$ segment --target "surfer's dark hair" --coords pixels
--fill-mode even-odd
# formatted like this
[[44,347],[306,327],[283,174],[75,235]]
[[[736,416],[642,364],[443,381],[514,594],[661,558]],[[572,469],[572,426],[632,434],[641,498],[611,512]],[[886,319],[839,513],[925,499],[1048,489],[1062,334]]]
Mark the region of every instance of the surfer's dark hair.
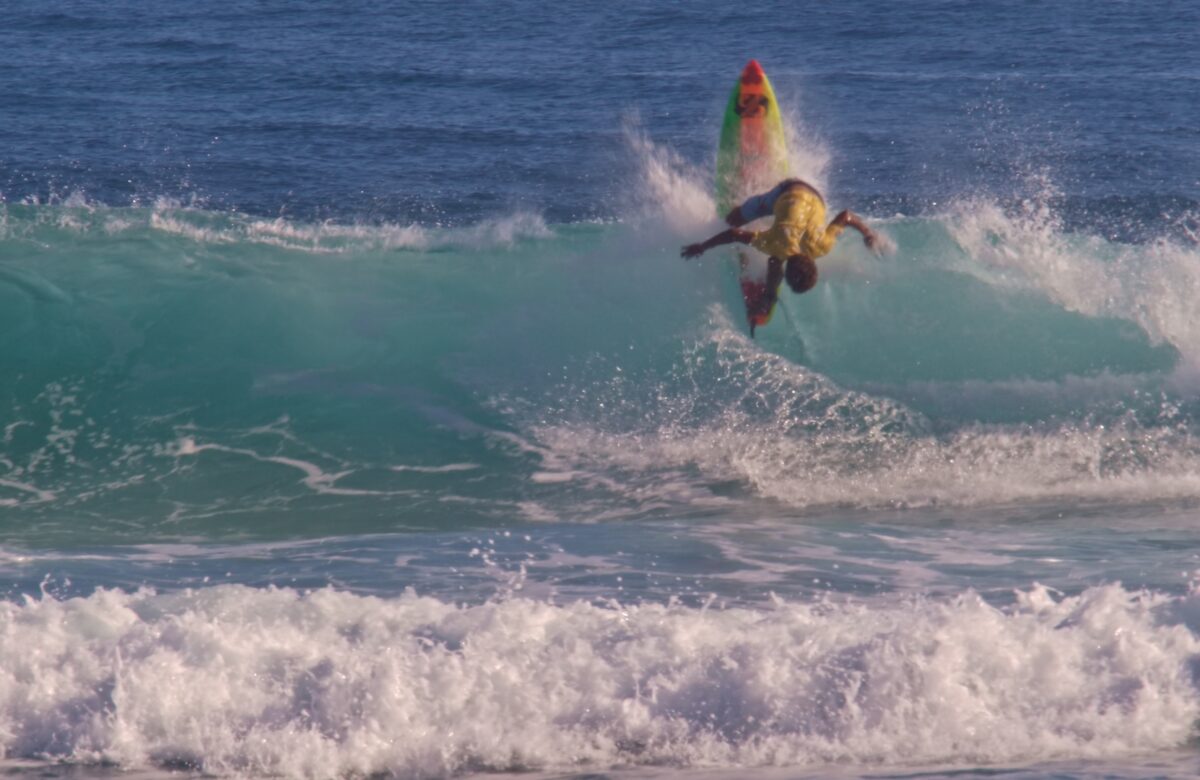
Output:
[[803,293],[813,288],[817,282],[818,274],[815,261],[811,258],[804,255],[794,255],[788,258],[785,269],[785,278],[790,288],[796,293]]

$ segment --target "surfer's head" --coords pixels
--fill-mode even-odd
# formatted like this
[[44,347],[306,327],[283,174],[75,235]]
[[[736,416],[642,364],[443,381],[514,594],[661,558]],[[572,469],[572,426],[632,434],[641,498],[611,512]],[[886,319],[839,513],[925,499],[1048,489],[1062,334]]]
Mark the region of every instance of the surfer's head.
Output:
[[817,282],[818,274],[815,260],[805,255],[798,254],[790,256],[787,260],[785,268],[785,278],[790,288],[796,293],[803,293],[813,288]]

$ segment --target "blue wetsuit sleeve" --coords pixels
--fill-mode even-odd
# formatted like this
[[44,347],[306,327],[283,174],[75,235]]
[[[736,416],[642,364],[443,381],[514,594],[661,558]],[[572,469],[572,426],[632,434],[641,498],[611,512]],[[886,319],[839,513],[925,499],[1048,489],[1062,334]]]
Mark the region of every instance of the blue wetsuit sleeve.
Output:
[[776,202],[783,191],[786,183],[782,183],[768,192],[750,197],[740,207],[742,216],[748,222],[768,216],[772,214]]

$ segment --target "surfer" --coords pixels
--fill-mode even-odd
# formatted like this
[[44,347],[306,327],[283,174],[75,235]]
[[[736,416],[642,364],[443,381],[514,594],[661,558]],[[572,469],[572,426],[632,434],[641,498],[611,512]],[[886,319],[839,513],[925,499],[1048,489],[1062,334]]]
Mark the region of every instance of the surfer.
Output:
[[[730,243],[749,244],[769,256],[766,284],[752,308],[768,313],[774,305],[781,279],[785,279],[796,294],[811,290],[817,280],[816,259],[829,253],[847,225],[861,233],[868,248],[875,248],[879,242],[878,236],[859,217],[848,210],[840,211],[828,225],[824,224],[826,209],[823,198],[815,188],[800,179],[786,179],[768,192],[751,197],[728,213],[725,222],[732,227],[702,242],[682,247],[681,256],[687,259],[698,257],[711,248]],[[762,231],[739,230],[741,226],[771,214],[775,216],[769,229]]]

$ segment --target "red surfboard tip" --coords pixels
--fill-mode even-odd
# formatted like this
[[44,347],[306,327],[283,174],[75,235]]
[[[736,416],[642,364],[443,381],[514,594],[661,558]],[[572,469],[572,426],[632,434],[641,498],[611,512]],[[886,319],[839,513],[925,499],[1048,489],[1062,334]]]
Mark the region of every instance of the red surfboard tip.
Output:
[[765,74],[761,66],[756,59],[752,59],[745,67],[741,76],[741,81],[746,84],[755,84],[762,83]]

